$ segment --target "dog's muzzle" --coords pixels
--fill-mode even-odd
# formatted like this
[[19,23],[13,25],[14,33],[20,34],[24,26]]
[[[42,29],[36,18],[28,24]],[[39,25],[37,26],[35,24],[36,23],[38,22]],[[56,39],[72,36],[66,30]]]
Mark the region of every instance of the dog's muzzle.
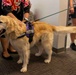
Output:
[[3,30],[0,30],[0,36],[1,38],[2,34],[3,36],[6,31],[5,29],[1,29]]
[[2,34],[3,36],[6,31],[6,27],[4,22],[3,24],[0,20],[0,36],[1,38]]

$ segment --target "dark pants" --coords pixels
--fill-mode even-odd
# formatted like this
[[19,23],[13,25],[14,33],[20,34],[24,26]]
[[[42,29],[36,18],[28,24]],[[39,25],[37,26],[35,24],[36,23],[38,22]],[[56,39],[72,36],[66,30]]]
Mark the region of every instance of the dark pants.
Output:
[[70,15],[72,19],[73,18],[76,18],[76,7],[74,7],[74,13]]

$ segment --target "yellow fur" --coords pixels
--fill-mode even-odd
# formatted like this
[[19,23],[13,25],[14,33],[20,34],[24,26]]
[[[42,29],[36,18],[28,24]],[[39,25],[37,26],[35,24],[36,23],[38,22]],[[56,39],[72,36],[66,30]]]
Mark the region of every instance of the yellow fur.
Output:
[[[33,47],[34,45],[38,45],[37,46],[39,50],[39,52],[34,55],[39,56],[42,54],[43,50],[45,50],[48,56],[47,59],[44,60],[45,63],[49,63],[51,62],[52,50],[53,40],[53,36],[54,32],[53,34],[54,31],[57,32],[73,33],[76,33],[76,27],[72,27],[60,26],[56,26],[52,25],[42,22],[34,22],[32,23],[34,27],[34,33],[35,31],[33,38],[33,40],[30,45],[28,37],[25,36],[21,38],[17,39],[17,37],[21,35],[22,33],[26,32],[26,26],[22,21],[22,25],[21,27],[15,18],[12,18],[8,16],[0,16],[0,22],[1,20],[4,24],[5,22],[6,28],[6,34],[9,39],[9,40],[12,45],[17,51],[19,55],[19,59],[17,63],[19,63],[17,64],[23,63],[22,67],[20,71],[22,72],[26,72],[27,70],[27,65],[29,61],[30,49],[30,47]],[[0,25],[0,29],[1,31],[1,26],[3,25]]]

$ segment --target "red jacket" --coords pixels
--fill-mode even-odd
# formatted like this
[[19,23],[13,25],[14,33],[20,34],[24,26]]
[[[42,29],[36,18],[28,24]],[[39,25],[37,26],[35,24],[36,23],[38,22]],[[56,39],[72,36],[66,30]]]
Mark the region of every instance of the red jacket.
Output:
[[20,7],[19,6],[21,3],[22,1],[24,8],[28,6],[30,3],[30,1],[28,0],[2,0],[2,5],[5,6],[11,6],[12,10],[18,10],[16,9]]

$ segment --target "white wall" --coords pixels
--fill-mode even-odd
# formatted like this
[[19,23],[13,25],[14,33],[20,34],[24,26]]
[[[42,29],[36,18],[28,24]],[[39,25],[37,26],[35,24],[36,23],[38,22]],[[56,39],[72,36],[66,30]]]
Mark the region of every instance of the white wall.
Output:
[[[52,14],[58,12],[67,8],[68,4],[68,0],[30,0],[32,4],[31,10],[34,14],[35,15],[35,19],[39,19]],[[67,17],[67,11],[65,11],[59,14],[54,15],[44,19],[43,19],[39,21],[44,21],[51,24],[56,25],[66,25]],[[65,35],[57,34],[55,34],[54,41],[54,47],[56,48],[60,48],[64,47],[65,39]],[[61,43],[62,40],[62,45]]]
[[[32,4],[32,6],[31,10],[32,10],[34,14],[36,19],[42,18],[43,17],[54,13],[59,11],[59,0],[30,0]],[[40,20],[43,21],[53,24],[58,25],[58,15],[60,14],[57,14],[57,15],[49,17],[45,19]]]

